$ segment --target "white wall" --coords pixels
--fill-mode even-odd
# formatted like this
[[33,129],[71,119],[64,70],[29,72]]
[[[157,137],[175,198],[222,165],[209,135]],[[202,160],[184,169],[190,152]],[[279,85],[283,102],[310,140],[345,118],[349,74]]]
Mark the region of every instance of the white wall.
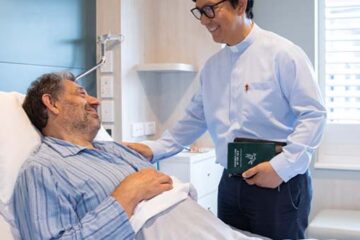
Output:
[[[289,39],[302,47],[309,57],[314,64],[316,55],[315,48],[315,22],[316,18],[315,9],[315,0],[255,0],[255,5],[254,10],[256,23],[267,30],[273,31]],[[360,175],[358,171],[322,170],[312,168],[313,184],[314,196],[311,217],[313,217],[319,210],[327,208],[356,209],[360,209],[360,192],[356,190],[360,184]]]
[[315,52],[314,39],[315,27],[314,22],[315,18],[314,13],[314,0],[254,0],[254,10],[255,20],[258,25],[263,28],[274,32],[287,38],[302,47],[303,49],[312,61],[314,64],[314,50]]
[[[122,119],[122,140],[141,141],[145,138],[132,138],[131,133],[131,122],[153,121],[157,122],[157,133],[153,138],[159,137],[163,130],[172,126],[182,115],[188,102],[198,88],[199,83],[195,73],[137,73],[136,68],[137,64],[148,63],[182,63],[193,64],[198,70],[207,58],[221,47],[213,42],[210,35],[206,30],[191,14],[190,10],[195,4],[189,0],[122,0],[121,5],[121,31],[126,39],[121,48]],[[205,138],[204,144],[211,145],[209,138]]]

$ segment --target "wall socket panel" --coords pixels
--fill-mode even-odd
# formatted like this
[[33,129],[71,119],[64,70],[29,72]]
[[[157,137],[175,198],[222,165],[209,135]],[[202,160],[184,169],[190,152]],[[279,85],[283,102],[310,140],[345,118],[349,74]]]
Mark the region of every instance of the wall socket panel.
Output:
[[144,134],[147,135],[154,135],[156,132],[156,123],[153,121],[149,122],[145,122],[144,125]]
[[132,136],[135,137],[139,137],[143,136],[154,135],[156,132],[156,123],[153,121],[149,121],[151,122],[141,122],[133,123],[131,124],[132,132]]
[[103,122],[114,122],[114,101],[112,100],[102,100],[101,103],[100,108],[101,106],[101,118]]
[[139,137],[144,136],[144,123],[140,122],[136,123],[132,123],[131,125],[132,129],[132,136],[135,137]]
[[100,81],[100,96],[103,98],[113,98],[114,92],[113,86],[114,78],[113,76],[108,76],[104,75],[106,76],[101,76]]

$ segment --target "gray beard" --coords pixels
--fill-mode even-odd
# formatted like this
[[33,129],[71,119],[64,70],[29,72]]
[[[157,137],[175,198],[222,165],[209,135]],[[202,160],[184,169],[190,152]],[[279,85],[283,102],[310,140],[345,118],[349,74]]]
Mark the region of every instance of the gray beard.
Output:
[[88,135],[91,139],[92,140],[94,139],[100,128],[100,122],[96,127],[91,124],[90,123],[87,116],[86,116],[84,120],[72,124],[71,127],[72,132],[76,132],[79,133],[84,136]]

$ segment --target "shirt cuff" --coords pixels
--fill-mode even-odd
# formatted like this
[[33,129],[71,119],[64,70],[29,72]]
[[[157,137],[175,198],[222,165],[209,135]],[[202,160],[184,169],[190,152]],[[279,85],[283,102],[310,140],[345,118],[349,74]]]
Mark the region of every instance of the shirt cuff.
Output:
[[142,143],[147,145],[151,150],[153,154],[153,156],[151,160],[149,161],[152,163],[156,162],[158,159],[159,152],[161,152],[161,147],[159,143],[158,145],[156,141],[143,141]]
[[183,150],[183,147],[180,145],[175,143],[175,142],[168,139],[160,139],[156,141],[144,141],[143,143],[150,147],[152,151],[153,155],[153,157],[150,162],[153,163],[158,162],[156,161],[161,160],[167,158],[176,154]]
[[290,163],[285,159],[285,155],[284,153],[280,153],[273,158],[271,159],[270,163],[273,168],[283,181],[286,182],[296,175],[296,174],[293,170]]

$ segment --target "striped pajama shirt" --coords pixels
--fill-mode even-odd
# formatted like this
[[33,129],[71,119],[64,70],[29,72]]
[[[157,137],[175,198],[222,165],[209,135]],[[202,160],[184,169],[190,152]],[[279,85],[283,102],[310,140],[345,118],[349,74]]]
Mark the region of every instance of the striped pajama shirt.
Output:
[[134,233],[124,210],[121,206],[111,195],[116,186],[128,175],[142,168],[151,166],[144,158],[137,153],[123,146],[113,142],[94,142],[95,149],[89,149],[50,137],[44,137],[41,145],[23,165],[18,177],[12,201],[12,206],[15,216],[15,223],[23,239],[133,239]]

